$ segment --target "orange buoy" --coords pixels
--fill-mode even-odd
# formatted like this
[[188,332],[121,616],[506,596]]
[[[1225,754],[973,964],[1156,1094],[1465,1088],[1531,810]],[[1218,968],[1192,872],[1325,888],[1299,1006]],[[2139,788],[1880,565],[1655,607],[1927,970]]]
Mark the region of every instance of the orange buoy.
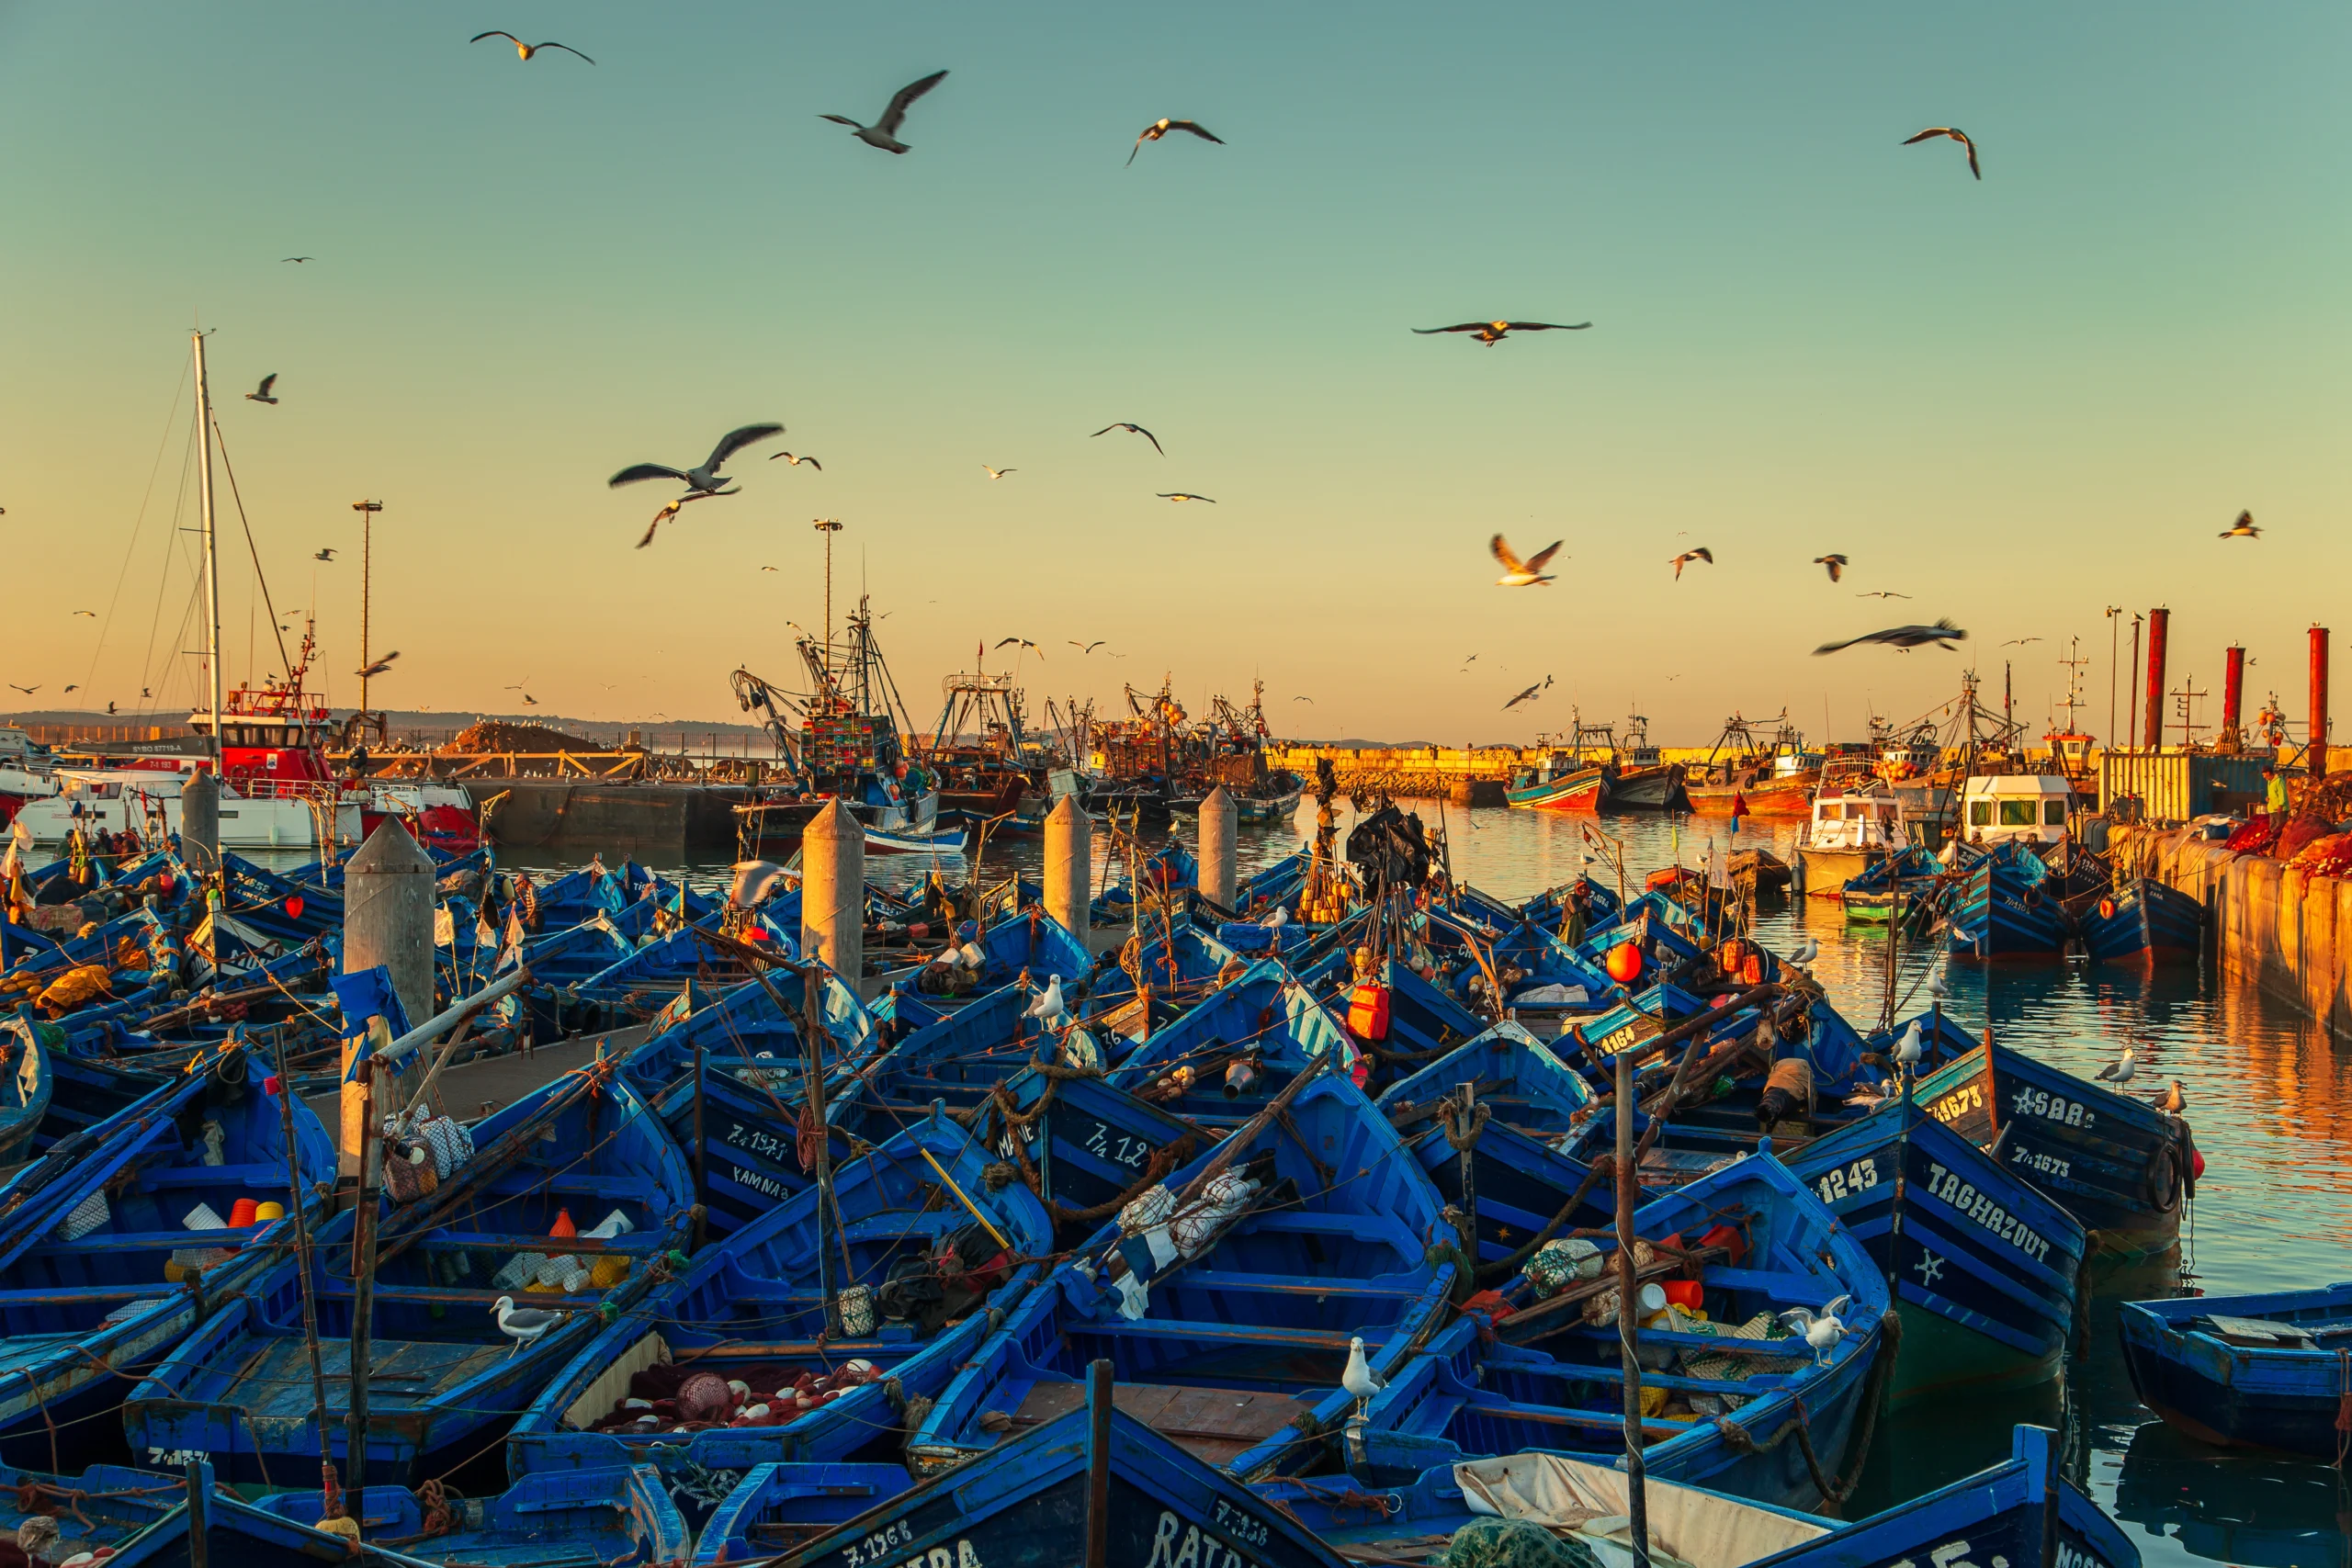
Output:
[[550,1233],[551,1237],[561,1238],[574,1237],[577,1234],[576,1227],[569,1213],[568,1208],[560,1208],[558,1216]]
[[1605,960],[1606,970],[1611,978],[1622,985],[1629,985],[1640,976],[1644,964],[1638,946],[1630,942],[1618,944],[1610,950]]

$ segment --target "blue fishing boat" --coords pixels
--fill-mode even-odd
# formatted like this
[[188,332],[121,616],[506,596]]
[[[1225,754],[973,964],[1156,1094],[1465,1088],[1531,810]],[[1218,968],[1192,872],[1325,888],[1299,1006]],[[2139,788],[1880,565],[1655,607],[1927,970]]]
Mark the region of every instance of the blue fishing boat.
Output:
[[2079,919],[2086,947],[2093,962],[2148,964],[2194,963],[2203,950],[2206,922],[2204,908],[2197,897],[2143,875],[2118,891],[2103,895],[2085,908]]
[[1329,1055],[1340,1066],[1353,1068],[1360,1055],[1348,1035],[1289,970],[1276,961],[1261,961],[1143,1043],[1105,1076],[1115,1086],[1198,1123],[1229,1125],[1251,1115],[1317,1059]]
[[1374,1371],[1394,1377],[1446,1310],[1453,1266],[1426,1262],[1424,1250],[1442,1227],[1437,1195],[1394,1131],[1344,1075],[1327,1070],[1299,1087],[1283,1116],[1263,1117],[1139,1198],[1017,1306],[941,1396],[910,1448],[913,1463],[926,1472],[968,1460],[984,1462],[1001,1444],[1082,1404],[1087,1365],[1111,1359],[1128,1409],[1203,1459],[1238,1476],[1301,1471],[1317,1460],[1351,1398],[1339,1385],[1355,1341]]
[[[183,1495],[183,1488],[153,1472],[113,1464],[98,1464],[73,1475],[0,1465],[0,1540],[35,1543],[54,1526],[55,1541],[46,1549],[45,1559],[58,1563],[102,1547],[115,1547],[170,1513]],[[26,1526],[35,1519],[46,1521],[24,1534]]]
[[1560,1235],[1612,1224],[1615,1209],[1612,1183],[1595,1177],[1591,1168],[1559,1152],[1554,1145],[1498,1120],[1487,1121],[1470,1145],[1471,1181],[1464,1185],[1463,1165],[1464,1151],[1454,1149],[1442,1125],[1409,1132],[1412,1152],[1446,1204],[1476,1218],[1477,1284],[1487,1286],[1508,1281],[1543,1245]]
[[1094,971],[1095,961],[1075,936],[1037,905],[1006,914],[980,931],[969,920],[958,927],[947,953],[937,960],[918,960],[876,976],[882,985],[904,987],[941,1010],[952,1010],[968,998],[1001,987],[1026,975],[1041,984],[1058,976],[1074,1002]]
[[1356,1047],[1390,1071],[1407,1071],[1446,1054],[1486,1031],[1488,1021],[1424,978],[1408,964],[1393,957],[1379,960],[1368,979],[1358,981],[1349,953],[1342,948],[1299,978],[1322,998],[1334,1018],[1343,1021]]
[[[2041,1427],[2018,1426],[2007,1461],[1852,1523],[1761,1504],[1705,1488],[1648,1477],[1645,1507],[1653,1558],[1701,1568],[1897,1568],[1921,1562],[2049,1563],[2067,1568],[2138,1568],[2141,1558],[2131,1541],[2088,1496],[2061,1475],[2055,1434]],[[1628,1483],[1621,1471],[1562,1455],[1541,1451],[1431,1469],[1368,1506],[1359,1495],[1315,1481],[1263,1483],[1254,1490],[1352,1562],[1408,1567],[1438,1560],[1461,1530],[1500,1533],[1515,1523],[1565,1538],[1569,1552],[1616,1568],[1631,1561]]]
[[1114,965],[1097,975],[1085,1000],[1085,1015],[1130,1040],[1148,1037],[1154,1019],[1170,1020],[1216,988],[1230,965],[1242,961],[1236,950],[1190,921],[1170,923],[1145,941],[1143,932],[1120,948]]
[[1090,1519],[1099,1506],[1103,1562],[1143,1568],[1225,1564],[1227,1568],[1343,1568],[1344,1560],[1283,1510],[1158,1432],[1135,1415],[1141,1391],[1121,1383],[1104,1422],[1105,1448],[1094,1454],[1091,1411],[1083,1402],[1015,1435],[970,1465],[907,1488],[902,1471],[882,1466],[764,1466],[747,1474],[704,1530],[695,1565],[767,1561],[778,1568],[835,1568],[921,1562],[977,1568],[1062,1568],[1089,1560]]
[[[645,1465],[524,1476],[503,1494],[487,1499],[449,1496],[428,1502],[406,1487],[369,1486],[356,1497],[345,1493],[340,1501],[347,1516],[359,1519],[369,1550],[388,1549],[444,1568],[657,1568],[683,1562],[692,1548],[692,1533],[667,1493],[659,1472]],[[322,1497],[316,1490],[270,1494],[258,1506],[276,1517],[315,1529],[323,1517]]]
[[1046,1199],[1060,1241],[1075,1246],[1143,1189],[1193,1160],[1216,1135],[1093,1077],[1059,1073],[1049,1076],[1042,1066],[1032,1066],[1008,1079],[982,1121],[983,1142],[1019,1166],[1024,1180]]
[[2138,1398],[2169,1425],[2204,1443],[2283,1451],[2340,1464],[2348,1444],[2342,1416],[2352,1391],[2345,1368],[2352,1358],[2352,1281],[2315,1289],[2249,1295],[2190,1297],[2125,1303],[2119,1326],[2127,1369]]
[[1466,1082],[1475,1086],[1476,1102],[1487,1106],[1494,1122],[1542,1138],[1557,1137],[1579,1122],[1593,1101],[1592,1089],[1583,1076],[1517,1022],[1505,1022],[1492,1027],[1435,1062],[1394,1083],[1380,1094],[1375,1103],[1399,1129],[1415,1134],[1438,1114],[1438,1102]]
[[[0,1459],[52,1469],[109,1452],[112,1439],[97,1420],[218,1302],[249,1286],[291,1240],[296,1183],[314,1219],[324,1208],[315,1190],[334,1179],[334,1149],[315,1115],[297,1100],[290,1107],[296,1146],[289,1163],[284,1134],[288,1107],[263,1088],[262,1075],[198,1073],[181,1078],[96,1128],[76,1154],[40,1162],[23,1176],[39,1190],[9,1212],[0,1230]],[[241,1211],[239,1200],[277,1204],[278,1216],[266,1220]]]
[[[833,1176],[838,1214],[820,1219],[817,1190],[805,1190],[699,1257],[663,1300],[604,1329],[548,1382],[507,1435],[511,1474],[629,1464],[655,1464],[697,1516],[718,1499],[692,1497],[708,1474],[775,1461],[865,1461],[902,1454],[910,1410],[938,1395],[1005,1312],[1042,1274],[1051,1230],[1039,1201],[1017,1182],[991,1188],[986,1172],[995,1157],[936,1107],[865,1156],[841,1167]],[[839,1328],[829,1330],[822,1258],[838,1266]]]
[[2071,926],[2048,864],[2019,842],[1998,844],[1978,859],[1951,894],[1946,916],[1949,949],[1956,956],[1977,960],[2056,958],[2063,953]]
[[19,1016],[19,1028],[0,1034],[0,1167],[23,1163],[33,1152],[35,1137],[48,1114],[54,1086],[50,1050],[28,1009]]
[[2092,1252],[2133,1257],[2160,1253],[2177,1244],[2182,1200],[2193,1196],[2198,1157],[2188,1122],[2137,1100],[2100,1088],[2010,1048],[1988,1043],[1938,1069],[1918,1083],[1915,1098],[1927,1111],[2071,1213],[2087,1230]]
[[[526,1407],[553,1372],[596,1334],[606,1310],[655,1310],[667,1291],[672,1254],[686,1246],[693,1218],[693,1182],[684,1159],[655,1115],[602,1062],[566,1074],[474,1126],[471,1154],[458,1153],[443,1173],[435,1142],[435,1186],[422,1196],[386,1207],[378,1232],[369,1386],[368,1473],[404,1485],[441,1472],[482,1447],[484,1431]],[[326,1381],[326,1432],[320,1431],[303,1330],[301,1281],[294,1260],[275,1266],[212,1315],[130,1392],[123,1425],[135,1454],[204,1454],[236,1480],[294,1473],[326,1451],[345,1458],[355,1283],[349,1274],[354,1213],[346,1209],[317,1233],[310,1263]],[[559,1314],[527,1340],[503,1332],[501,1312],[526,1308]]]
[[[102,1562],[109,1568],[190,1568],[198,1562],[217,1562],[240,1568],[338,1568],[354,1561],[355,1545],[343,1535],[328,1533],[248,1503],[213,1481],[210,1467],[198,1466],[195,1485],[176,1484],[167,1476],[152,1480],[162,1496],[176,1495],[171,1507],[139,1531],[125,1538]],[[434,1568],[421,1560],[371,1543],[365,1557],[390,1568]]]
[[[1689,1283],[1694,1261],[1704,1316],[1690,1316],[1668,1295],[1638,1333],[1647,1384],[1662,1391],[1660,1407],[1645,1416],[1645,1464],[1650,1475],[1779,1505],[1811,1506],[1823,1500],[1815,1477],[1838,1472],[1857,1413],[1878,1395],[1868,1375],[1881,1350],[1888,1290],[1864,1249],[1776,1159],[1751,1156],[1644,1205],[1635,1216],[1637,1278]],[[1508,1311],[1462,1315],[1372,1399],[1344,1437],[1348,1467],[1362,1483],[1406,1485],[1432,1465],[1540,1450],[1623,1462],[1623,1387],[1614,1293],[1614,1236],[1568,1246],[1560,1267],[1540,1251],[1501,1292]],[[1780,1324],[1790,1310],[1836,1314],[1846,1332],[1818,1349]],[[1679,1254],[1645,1255],[1652,1241],[1679,1236]],[[1759,1442],[1795,1421],[1803,1440]],[[1607,1324],[1589,1320],[1605,1296]]]

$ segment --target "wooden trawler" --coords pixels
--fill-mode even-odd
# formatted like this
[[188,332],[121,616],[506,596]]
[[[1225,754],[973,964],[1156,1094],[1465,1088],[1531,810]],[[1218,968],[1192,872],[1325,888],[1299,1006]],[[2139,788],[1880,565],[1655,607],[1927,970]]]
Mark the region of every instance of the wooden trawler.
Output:
[[1812,795],[1822,775],[1823,752],[1806,748],[1803,735],[1785,720],[1785,713],[1769,741],[1757,734],[1759,725],[1735,715],[1726,724],[1706,758],[1690,768],[1684,783],[1693,814],[1752,816],[1803,817],[1808,814]]

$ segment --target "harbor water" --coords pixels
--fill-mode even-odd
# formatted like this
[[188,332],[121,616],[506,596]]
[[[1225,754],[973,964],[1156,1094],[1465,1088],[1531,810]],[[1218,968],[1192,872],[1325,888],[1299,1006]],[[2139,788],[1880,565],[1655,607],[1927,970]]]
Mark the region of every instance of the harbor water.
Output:
[[[2214,1450],[2172,1433],[2134,1400],[2115,1337],[2118,1303],[2161,1295],[2278,1291],[2352,1278],[2352,1054],[2285,1006],[2219,978],[2208,964],[2147,972],[2068,964],[1951,964],[1949,1014],[1974,1033],[1989,1024],[2004,1041],[2087,1078],[2132,1042],[2139,1058],[2135,1092],[2152,1095],[2177,1077],[2207,1166],[2175,1257],[2089,1273],[2084,1333],[2062,1381],[2020,1393],[1957,1395],[1898,1408],[1880,1424],[1848,1517],[1893,1505],[2006,1458],[2012,1423],[2030,1420],[2061,1429],[2072,1473],[2126,1527],[2150,1566],[2208,1561],[2276,1568],[2352,1568],[2352,1493],[2335,1470],[2294,1460]],[[1512,902],[1585,873],[1613,885],[1618,854],[1632,889],[1658,866],[1704,863],[1711,840],[1721,850],[1763,848],[1792,862],[1795,824],[1747,820],[1735,837],[1725,818],[1591,818],[1406,802],[1430,826],[1445,828],[1454,874]],[[1848,1018],[1865,1027],[1878,1020],[1889,980],[1886,928],[1848,924],[1836,900],[1766,899],[1756,934],[1782,953],[1808,934],[1823,945],[1814,971]],[[1311,802],[1294,823],[1239,829],[1242,873],[1295,852],[1312,827]],[[1924,943],[1896,951],[1894,986],[1907,1015],[1925,1005],[1918,986],[1942,957]],[[1039,840],[998,837],[984,850],[983,878],[1040,869]],[[925,856],[870,858],[868,875],[894,886],[917,882],[933,867]],[[724,886],[726,865],[670,866],[702,886]],[[501,855],[502,865],[558,867],[527,853]],[[1097,836],[1097,885],[1115,853]],[[960,858],[939,867],[959,882],[970,869]]]

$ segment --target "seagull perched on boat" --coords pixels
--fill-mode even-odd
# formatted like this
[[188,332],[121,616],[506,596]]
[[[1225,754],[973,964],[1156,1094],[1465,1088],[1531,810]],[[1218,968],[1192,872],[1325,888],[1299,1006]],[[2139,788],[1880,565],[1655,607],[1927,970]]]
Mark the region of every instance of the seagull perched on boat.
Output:
[[1508,701],[1503,706],[1503,711],[1507,711],[1523,702],[1537,699],[1544,686],[1540,682],[1530,686]]
[[1925,1052],[1920,1025],[1915,1019],[1909,1024],[1897,1044],[1894,1058],[1903,1068],[1914,1067],[1923,1058]]
[[1931,998],[1939,1002],[1948,1000],[1951,995],[1950,987],[1940,973],[1932,973],[1928,978],[1925,987],[1928,994]]
[[504,30],[492,29],[477,35],[468,41],[477,42],[492,38],[504,39],[514,46],[520,61],[527,62],[538,52],[552,49],[572,53],[593,66],[596,62],[571,46],[551,40],[536,44],[527,44]]
[[2254,538],[2259,536],[2261,530],[2254,523],[2250,511],[2242,511],[2233,526],[2217,536],[2222,538],[2244,537]]
[[903,154],[910,148],[897,139],[897,134],[911,104],[937,85],[949,72],[944,69],[901,88],[894,95],[879,120],[874,126],[865,126],[841,115],[822,114],[820,118],[851,128],[857,138],[869,145],[892,153]]
[[1512,332],[1531,332],[1547,330],[1586,330],[1593,324],[1589,322],[1568,324],[1497,320],[1490,321],[1476,321],[1432,329],[1410,329],[1417,334],[1470,333],[1486,346],[1492,346]]
[[1217,503],[1211,498],[1188,492],[1155,492],[1162,499],[1168,499],[1174,502],[1199,501],[1213,504]]
[[692,491],[667,502],[654,516],[635,547],[641,550],[651,544],[660,526],[677,518],[684,505],[693,502],[739,493],[739,488],[723,490]]
[[2135,1051],[2128,1042],[2124,1046],[2118,1060],[2101,1068],[2096,1075],[2097,1079],[2120,1085],[2130,1082],[2136,1074]]
[[400,656],[399,650],[393,650],[356,672],[362,679],[384,674]]
[[1137,424],[1128,422],[1115,422],[1092,434],[1097,437],[1113,430],[1123,430],[1142,435],[1155,446],[1155,450],[1164,457],[1164,450],[1153,434]]
[[1937,137],[1949,138],[1966,147],[1969,166],[1973,175],[1980,181],[1982,176],[1976,146],[1969,136],[1960,129],[1950,127],[1931,127],[1905,139],[1902,145],[1913,145]]
[[[1496,581],[1498,586],[1514,587],[1535,585],[1554,581],[1553,576],[1544,573],[1544,568],[1564,542],[1556,540],[1524,562],[1513,553],[1504,536],[1497,532],[1490,539],[1490,553],[1505,569],[1505,574]],[[1475,653],[1465,664],[1476,658]]]
[[812,457],[794,454],[788,451],[781,451],[771,455],[769,460],[785,460],[790,466],[797,467],[804,464],[821,473],[821,463]]
[[1067,1007],[1062,988],[1061,977],[1057,975],[1051,975],[1046,987],[1038,995],[1026,1010],[1024,1016],[1049,1022],[1067,1012]]
[[503,1295],[493,1303],[492,1310],[502,1332],[515,1342],[514,1350],[534,1343],[563,1323],[563,1314],[541,1309],[515,1307],[512,1297]]
[[691,491],[718,492],[727,484],[718,472],[729,458],[747,446],[784,432],[785,426],[779,423],[763,423],[737,428],[721,437],[703,464],[686,470],[655,463],[639,463],[625,468],[607,480],[611,488],[646,479],[665,478],[682,480]]
[[1364,1343],[1362,1337],[1351,1337],[1350,1355],[1341,1378],[1342,1388],[1356,1399],[1358,1416],[1366,1415],[1370,1398],[1385,1387],[1385,1380],[1372,1371],[1364,1352]]
[[1947,617],[1931,626],[1913,625],[1884,629],[1843,641],[1822,645],[1814,651],[1816,657],[1862,644],[1885,644],[1905,650],[1932,643],[1951,650],[1959,640],[1966,639],[1966,631],[1956,627]]
[[1222,140],[1192,120],[1163,118],[1144,129],[1136,141],[1127,164],[1131,165],[1143,144],[1148,141],[1157,141],[1171,131],[1182,130],[1211,142],[1223,145]]
[[66,1554],[59,1550],[62,1540],[62,1529],[55,1518],[47,1515],[34,1514],[25,1518],[18,1527],[14,1538],[18,1550],[31,1563],[44,1563],[61,1559]]
[[278,373],[272,372],[262,378],[256,390],[243,395],[246,400],[275,406],[279,400],[271,393],[274,383],[278,378]]
[[2185,1108],[2186,1099],[2178,1079],[2174,1077],[2170,1082],[2165,1094],[2155,1101],[2157,1108],[2169,1114],[2177,1116]]
[[336,553],[336,547],[322,547],[314,553],[314,559],[330,562],[334,560]]
[[1843,570],[1848,562],[1848,558],[1841,554],[1832,554],[1815,558],[1814,564],[1821,564],[1826,567],[1830,580],[1835,583],[1841,580]]
[[1816,940],[1807,936],[1802,940],[1792,951],[1790,956],[1792,962],[1800,964],[1809,964],[1818,957],[1821,951],[1820,945]]
[[1695,561],[1702,561],[1713,565],[1713,559],[1710,547],[1699,547],[1671,558],[1669,564],[1674,567],[1675,576],[1678,581],[1685,566]]
[[1018,470],[1011,468],[999,469],[983,462],[981,466],[986,476],[992,480],[1001,479],[1006,475]]
[[1781,1312],[1779,1317],[1781,1324],[1798,1333],[1815,1352],[1817,1364],[1826,1364],[1831,1353],[1848,1332],[1838,1314],[1849,1303],[1849,1296],[1842,1294],[1830,1302],[1817,1313],[1802,1306]]

